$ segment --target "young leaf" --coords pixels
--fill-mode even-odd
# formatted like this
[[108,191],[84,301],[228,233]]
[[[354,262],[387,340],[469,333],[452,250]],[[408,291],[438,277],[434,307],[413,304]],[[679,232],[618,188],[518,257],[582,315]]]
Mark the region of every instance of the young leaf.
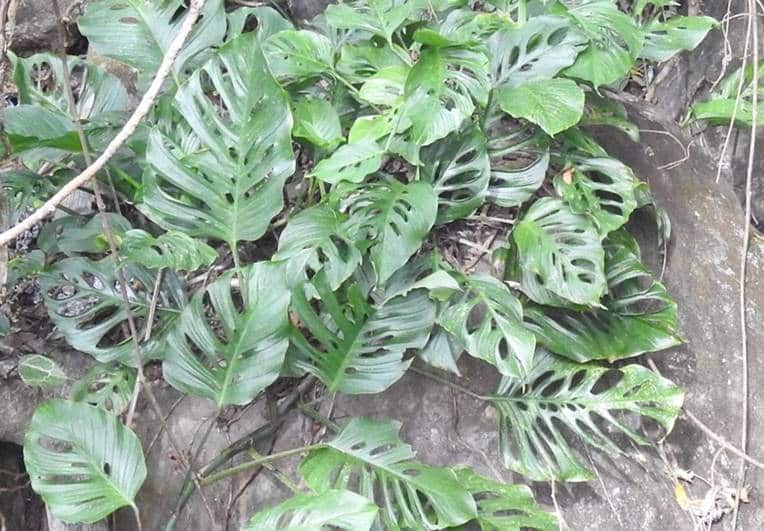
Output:
[[[648,441],[615,416],[615,412],[631,412],[654,420],[670,432],[682,406],[683,393],[679,387],[642,366],[632,365],[611,369],[593,364],[579,364],[566,361],[544,352],[540,352],[536,355],[533,369],[525,379],[505,379],[490,401],[499,414],[500,449],[505,467],[536,481],[560,480],[565,481],[586,481],[594,478],[573,451],[566,437],[568,431],[587,444],[611,454],[621,454],[621,450],[601,427],[603,422],[614,431],[630,439],[637,444],[648,444]],[[594,391],[596,384],[606,385],[605,390]],[[607,379],[611,372],[617,379]]]
[[134,499],[147,474],[140,442],[133,432],[122,424],[117,417],[93,406],[54,399],[37,407],[26,434],[24,448],[24,461],[34,490],[39,494],[56,517],[67,523],[95,523],[121,507],[134,505]]
[[[134,353],[129,334],[125,334],[127,313],[116,274],[116,264],[111,256],[98,262],[80,258],[64,259],[40,274],[40,283],[49,317],[73,348],[89,354],[102,363],[117,361],[129,365],[134,365]],[[185,296],[179,280],[172,272],[166,271],[162,278],[153,323],[145,323],[151,307],[152,291],[156,281],[156,274],[129,263],[124,269],[124,275],[128,282],[126,288],[131,311],[138,321],[152,327],[151,339],[140,344],[144,360],[157,358],[164,354],[164,341],[167,331],[175,322],[185,302]],[[138,331],[140,339],[145,337],[145,331],[142,326]]]
[[533,300],[541,304],[564,306],[566,300],[575,304],[597,306],[606,288],[606,279],[604,273],[604,253],[598,232],[587,217],[573,213],[563,201],[555,198],[542,198],[534,203],[512,232],[512,238],[517,249],[517,263],[513,265],[515,271],[514,278],[520,281],[523,291]]
[[[145,194],[140,209],[146,216],[167,230],[177,230],[193,237],[218,239],[235,246],[238,241],[255,241],[265,233],[271,220],[283,207],[283,184],[295,167],[291,144],[292,120],[286,96],[268,72],[256,34],[247,33],[227,43],[179,89],[174,102],[182,120],[192,129],[192,134],[175,125],[168,136],[155,129],[150,133],[147,157],[150,167],[144,174]],[[210,90],[217,92],[220,102],[212,104]]]
[[367,498],[346,490],[328,490],[318,494],[299,494],[272,508],[261,511],[253,516],[249,523],[242,530],[247,531],[303,531],[325,529],[340,529],[348,531],[369,531],[377,515],[378,507]]
[[499,206],[509,208],[520,205],[532,197],[544,182],[550,159],[548,151],[527,150],[516,154],[518,160],[511,161],[509,155],[491,163],[491,178],[488,190],[488,200]]
[[70,399],[74,402],[80,402],[96,406],[115,415],[119,415],[125,411],[129,405],[135,388],[135,381],[136,373],[135,369],[118,364],[105,365],[101,364],[96,364],[88,370],[85,376],[76,381],[72,388]]
[[150,269],[168,268],[178,271],[194,271],[202,267],[211,265],[218,256],[216,250],[201,241],[191,237],[184,233],[176,231],[169,231],[155,238],[151,234],[139,229],[134,229],[126,232],[122,240],[121,252],[124,258]]
[[168,350],[163,363],[164,376],[172,386],[184,392],[213,400],[218,407],[246,404],[277,379],[287,350],[289,322],[287,314],[289,296],[282,267],[277,264],[262,262],[246,268],[242,273],[241,283],[246,291],[242,294],[243,302],[239,309],[230,284],[235,276],[234,271],[224,275],[203,291],[196,294],[184,311],[179,324],[168,338]]
[[536,345],[536,340],[532,332],[523,325],[523,311],[519,301],[502,281],[486,275],[476,275],[463,278],[463,293],[454,301],[450,302],[438,321],[441,326],[464,344],[468,353],[493,365],[504,375],[518,377],[525,375],[530,369]]
[[389,529],[409,528],[422,529],[440,529],[465,523],[477,516],[475,503],[470,494],[458,481],[452,470],[432,467],[414,461],[415,455],[410,446],[399,440],[400,423],[393,421],[380,421],[362,418],[357,418],[350,421],[336,437],[322,448],[314,451],[303,461],[300,470],[308,485],[318,492],[325,492],[331,489],[354,487],[362,495],[371,500],[380,499],[382,508],[379,525]]
[[645,29],[645,45],[640,54],[641,58],[651,61],[660,62],[666,61],[683,50],[693,50],[704,40],[709,31],[719,25],[718,21],[712,17],[690,16],[675,16],[666,21],[653,20]]
[[603,300],[604,309],[596,309],[587,311],[557,310],[530,305],[525,312],[528,327],[535,332],[539,342],[551,351],[575,361],[582,362],[598,359],[613,361],[666,349],[681,343],[677,333],[678,323],[676,302],[670,298],[662,284],[653,280],[651,275],[640,262],[636,242],[629,236],[630,244],[625,246],[617,237],[607,241],[605,246],[606,252],[605,270],[608,281],[608,293]]
[[366,176],[376,171],[381,167],[384,150],[377,142],[367,140],[343,145],[327,158],[319,162],[313,170],[310,176],[327,183],[334,184],[344,181],[355,183],[361,183]]
[[482,531],[515,531],[532,530],[553,531],[559,529],[559,523],[554,515],[542,510],[535,501],[531,489],[524,485],[512,485],[499,483],[478,474],[470,468],[464,467],[455,470],[459,483],[472,494],[476,501],[478,514],[476,519]]
[[330,40],[316,32],[304,30],[287,30],[276,33],[265,42],[264,49],[267,55],[268,62],[275,77],[286,81],[297,81],[316,77],[332,71],[334,50]]
[[548,134],[552,136],[579,123],[583,114],[585,99],[585,94],[575,81],[567,79],[546,80],[530,81],[516,87],[501,87],[497,92],[497,101],[503,111],[516,118],[523,118],[538,125]]
[[331,103],[325,100],[316,98],[307,98],[297,101],[294,110],[294,127],[292,133],[294,137],[301,138],[320,148],[330,149],[342,140],[342,132],[339,115]]
[[292,294],[292,307],[304,330],[310,334],[307,339],[301,330],[293,329],[292,344],[302,356],[295,363],[298,367],[315,375],[323,381],[332,392],[337,391],[349,394],[370,394],[384,391],[404,374],[411,362],[402,360],[407,349],[421,349],[426,343],[435,319],[434,305],[423,290],[418,290],[383,303],[373,304],[368,302],[356,283],[348,286],[336,293],[331,290],[326,274],[322,271],[314,276],[310,285],[318,294],[321,299],[318,312],[307,298],[305,292],[307,285],[297,287]]
[[19,359],[17,370],[20,377],[26,384],[39,387],[52,387],[60,385],[66,382],[67,378],[66,374],[55,361],[47,357],[40,355],[26,355]]

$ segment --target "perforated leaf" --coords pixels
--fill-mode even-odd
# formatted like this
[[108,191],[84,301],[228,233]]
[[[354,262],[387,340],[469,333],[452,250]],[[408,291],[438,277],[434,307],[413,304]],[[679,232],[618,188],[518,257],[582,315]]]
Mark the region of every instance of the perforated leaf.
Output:
[[304,139],[316,146],[322,148],[330,148],[337,144],[342,138],[340,119],[335,108],[326,100],[315,98],[308,98],[297,101],[294,110],[294,123],[293,136]]
[[264,46],[272,72],[279,79],[290,81],[300,80],[315,77],[331,71],[334,63],[333,58],[334,53],[331,41],[321,34],[306,30],[285,30],[275,34],[266,41]]
[[512,232],[512,238],[517,250],[517,261],[513,266],[512,277],[520,282],[523,290],[531,299],[541,304],[564,306],[566,302],[584,305],[597,305],[606,288],[606,281],[604,273],[604,253],[598,232],[589,218],[572,212],[569,206],[561,200],[554,198],[542,198],[535,202]]
[[70,399],[75,402],[90,404],[116,415],[123,413],[128,407],[135,389],[135,381],[136,373],[135,369],[118,364],[94,364],[83,377],[76,381],[72,387]]
[[320,161],[309,175],[326,183],[335,184],[344,181],[355,183],[361,183],[366,176],[376,171],[381,167],[384,150],[378,143],[366,140],[343,145],[328,157]]
[[367,531],[371,528],[379,508],[367,498],[346,490],[328,490],[319,494],[298,494],[274,507],[258,512],[243,529],[247,531],[310,531],[336,529],[351,531]]
[[322,448],[312,452],[304,461],[299,469],[309,486],[320,493],[335,488],[351,488],[371,500],[379,500],[381,512],[378,524],[387,529],[411,528],[420,529],[440,529],[465,523],[477,515],[475,503],[468,491],[459,483],[453,471],[429,466],[414,461],[415,455],[410,446],[399,440],[400,423],[393,421],[380,421],[362,418],[351,420],[336,437]]
[[[155,129],[150,133],[147,157],[150,166],[144,175],[146,191],[140,208],[145,215],[165,229],[184,232],[190,236],[222,240],[234,246],[236,242],[257,240],[264,234],[271,220],[283,207],[282,188],[287,177],[293,173],[295,165],[291,145],[292,120],[285,94],[269,74],[255,34],[247,33],[226,44],[179,89],[174,103],[179,113],[178,120],[190,127],[190,134],[182,127],[174,126],[169,136]],[[215,105],[210,99],[214,90],[219,100]]]
[[[80,258],[73,258],[60,261],[40,274],[39,279],[49,317],[73,348],[91,355],[103,363],[117,361],[129,365],[134,364],[134,354],[127,326],[127,312],[121,294],[116,273],[116,264],[110,256],[98,262]],[[164,342],[168,329],[174,325],[184,304],[185,297],[179,280],[172,272],[166,271],[162,278],[153,323],[145,322],[150,312],[152,294],[157,274],[129,263],[123,269],[130,308],[137,321],[139,338],[145,338],[145,326],[152,326],[151,339],[141,342],[142,355],[145,360],[161,357],[164,353]]]
[[25,437],[24,460],[34,490],[39,494],[56,517],[67,523],[94,523],[122,507],[134,505],[134,499],[147,474],[140,442],[133,432],[121,424],[117,417],[93,406],[60,400],[54,400],[41,404],[35,412]]
[[218,407],[246,404],[277,379],[287,351],[289,322],[287,313],[290,295],[286,285],[283,269],[277,264],[262,262],[243,269],[241,282],[244,287],[243,302],[238,305],[231,283],[235,275],[234,271],[224,275],[203,291],[196,294],[184,311],[179,324],[168,337],[168,351],[163,364],[163,373],[167,382],[183,392],[212,399]]
[[691,16],[677,16],[665,21],[653,20],[645,29],[645,45],[639,56],[648,60],[660,62],[666,61],[683,50],[693,50],[703,41],[710,30],[719,24],[717,20],[711,17]]
[[670,432],[682,405],[683,393],[679,387],[642,366],[632,365],[611,369],[594,364],[581,364],[573,363],[540,351],[536,356],[533,369],[526,379],[505,379],[490,401],[499,414],[500,449],[504,466],[533,480],[542,481],[553,479],[568,481],[586,481],[594,478],[570,445],[570,433],[586,444],[611,454],[622,454],[623,450],[612,440],[615,435],[624,436],[641,445],[649,444],[647,440],[628,424],[621,414],[628,412],[654,420]]
[[381,36],[389,41],[394,33],[408,18],[416,7],[414,3],[408,0],[355,0],[335,5],[331,5],[327,8],[325,14],[328,22],[333,28],[366,31]]
[[193,271],[203,266],[207,266],[213,263],[218,256],[216,251],[202,241],[193,238],[184,233],[176,231],[170,231],[155,237],[141,229],[134,229],[126,232],[122,238],[121,253],[124,258],[150,269],[169,268],[174,270]]

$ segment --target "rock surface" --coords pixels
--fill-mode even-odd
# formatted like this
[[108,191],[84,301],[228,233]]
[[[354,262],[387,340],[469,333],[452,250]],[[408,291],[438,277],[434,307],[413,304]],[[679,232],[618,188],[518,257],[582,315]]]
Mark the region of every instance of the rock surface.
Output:
[[[27,55],[39,51],[57,49],[56,43],[57,35],[57,21],[51,0],[20,0],[18,6],[15,19],[16,23],[12,40],[10,44],[12,50],[18,54]],[[79,0],[58,0],[60,8],[64,17],[72,6],[79,2]]]

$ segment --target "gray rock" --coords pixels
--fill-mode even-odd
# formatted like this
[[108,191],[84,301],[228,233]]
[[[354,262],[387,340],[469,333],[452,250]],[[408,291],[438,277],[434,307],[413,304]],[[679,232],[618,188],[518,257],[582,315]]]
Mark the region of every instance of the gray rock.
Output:
[[[14,52],[25,55],[40,51],[57,50],[57,21],[51,0],[20,0],[16,14],[16,22],[12,40],[10,46]],[[59,0],[59,5],[65,17],[69,8],[79,1],[77,0]]]

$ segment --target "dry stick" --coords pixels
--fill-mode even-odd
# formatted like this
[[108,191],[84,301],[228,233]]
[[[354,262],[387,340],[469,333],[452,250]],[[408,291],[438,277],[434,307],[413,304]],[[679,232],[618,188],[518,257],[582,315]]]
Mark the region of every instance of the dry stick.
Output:
[[[739,303],[741,336],[742,374],[743,384],[742,388],[743,398],[741,436],[741,450],[745,453],[747,449],[748,437],[749,409],[748,405],[749,397],[748,345],[746,311],[746,284],[748,253],[751,235],[752,181],[755,159],[757,126],[759,78],[759,42],[757,13],[757,5],[755,0],[748,0],[749,23],[751,31],[753,55],[752,100],[752,119],[746,178],[744,232],[741,253],[741,259],[739,281]],[[738,474],[737,490],[738,498],[745,481],[745,461],[741,461]],[[735,503],[733,518],[733,531],[737,528],[739,503]]]
[[12,228],[0,234],[0,245],[6,245],[25,231],[41,221],[55,210],[56,206],[80,187],[92,179],[121,148],[132,135],[151,109],[174,65],[175,61],[194,25],[206,0],[192,0],[185,19],[178,33],[170,45],[149,88],[130,118],[100,156],[87,168],[63,187],[42,206],[21,222]]
[[[59,36],[64,79],[64,89],[68,103],[81,144],[88,168],[66,185],[37,211],[27,218],[24,223],[40,213],[39,221],[47,215],[43,211],[47,208],[55,209],[56,205],[73,192],[82,184],[93,178],[119,149],[135,130],[140,122],[150,110],[166,78],[172,69],[177,57],[201,12],[205,0],[192,0],[188,12],[178,33],[167,51],[152,83],[135,112],[100,157],[93,162],[90,156],[87,139],[76,115],[76,106],[71,89],[71,84],[65,47],[65,36],[63,32],[61,12],[57,0],[53,0],[52,4],[59,23]],[[160,422],[164,422],[164,415],[158,402],[150,387],[146,383],[143,371],[143,361],[134,314],[130,306],[126,280],[119,264],[119,256],[102,197],[96,183],[93,188],[102,222],[112,254],[117,264],[116,272],[121,295],[124,302],[137,370],[136,387],[133,393],[138,393],[141,386],[145,389],[151,406]],[[191,464],[187,463],[180,445],[170,430],[165,427],[169,440],[175,451],[179,460],[191,473],[192,479],[197,486],[212,523],[216,523],[212,509],[202,491],[196,473],[191,470]],[[0,246],[7,242],[2,239],[23,224],[23,222],[0,236]],[[136,518],[140,517],[136,507]]]

